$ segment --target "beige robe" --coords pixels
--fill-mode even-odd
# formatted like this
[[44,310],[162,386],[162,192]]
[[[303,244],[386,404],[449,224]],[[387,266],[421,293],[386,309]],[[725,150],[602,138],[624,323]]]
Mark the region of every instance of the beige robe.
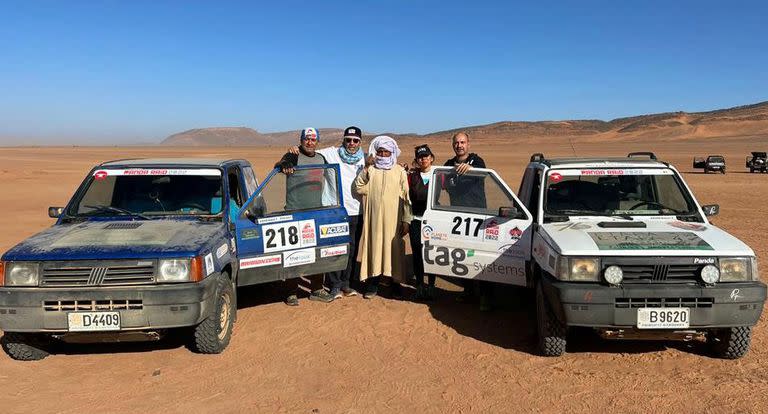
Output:
[[359,245],[358,261],[361,263],[360,280],[381,275],[392,277],[395,281],[404,282],[405,246],[404,238],[400,235],[401,223],[410,223],[412,216],[411,205],[408,194],[407,174],[401,166],[395,165],[391,170],[377,169],[372,166],[363,169],[354,181],[353,192],[362,196],[362,217],[363,229]]

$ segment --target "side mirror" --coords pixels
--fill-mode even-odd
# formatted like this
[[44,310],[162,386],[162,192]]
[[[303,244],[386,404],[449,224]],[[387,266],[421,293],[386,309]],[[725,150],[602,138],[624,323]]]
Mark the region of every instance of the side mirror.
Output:
[[719,205],[717,204],[714,204],[710,205],[705,205],[701,206],[702,209],[706,217],[707,216],[714,216],[719,214]]
[[525,219],[526,217],[525,213],[519,210],[515,207],[500,207],[498,213],[498,217],[514,219]]
[[49,207],[48,210],[48,214],[50,218],[59,218],[63,213],[64,207]]

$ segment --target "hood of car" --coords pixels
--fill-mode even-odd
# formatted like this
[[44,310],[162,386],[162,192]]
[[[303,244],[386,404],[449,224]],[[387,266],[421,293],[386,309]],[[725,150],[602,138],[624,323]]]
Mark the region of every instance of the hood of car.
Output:
[[541,225],[543,238],[563,255],[606,256],[643,256],[648,255],[661,256],[754,256],[752,249],[737,238],[710,224],[679,221],[673,217],[668,218],[656,217],[651,219],[619,220],[591,217],[587,219]]
[[71,260],[121,258],[175,257],[183,257],[196,255],[206,246],[222,239],[224,235],[224,228],[221,222],[209,223],[187,220],[146,220],[142,221],[90,221],[74,224],[55,225],[25,240],[14,247],[3,256],[3,260]]

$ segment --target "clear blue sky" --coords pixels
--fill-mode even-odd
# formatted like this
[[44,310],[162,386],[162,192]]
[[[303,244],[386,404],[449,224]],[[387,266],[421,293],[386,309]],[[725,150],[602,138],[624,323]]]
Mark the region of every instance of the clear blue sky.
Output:
[[185,129],[213,126],[247,126],[263,131],[298,129],[305,126],[340,127],[355,123],[368,131],[425,132],[505,120],[606,119],[652,112],[708,110],[768,100],[768,1],[726,1],[603,1],[536,2],[533,6],[504,1],[436,1],[260,2],[146,1],[27,1],[0,2],[0,142],[107,143],[158,140]]

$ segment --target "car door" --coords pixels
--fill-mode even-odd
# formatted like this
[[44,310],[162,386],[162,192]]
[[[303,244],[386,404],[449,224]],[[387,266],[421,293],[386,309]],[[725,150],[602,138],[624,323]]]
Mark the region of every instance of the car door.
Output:
[[429,201],[422,222],[423,259],[426,273],[490,281],[522,286],[526,286],[526,261],[530,260],[532,224],[531,214],[494,170],[486,169],[473,169],[462,175],[458,175],[453,167],[439,167],[434,169],[428,192]]
[[238,262],[238,286],[250,285],[346,269],[350,241],[348,216],[342,202],[341,183],[338,165],[320,165],[298,166],[293,174],[287,175],[273,170],[241,209],[236,220],[236,231]]

